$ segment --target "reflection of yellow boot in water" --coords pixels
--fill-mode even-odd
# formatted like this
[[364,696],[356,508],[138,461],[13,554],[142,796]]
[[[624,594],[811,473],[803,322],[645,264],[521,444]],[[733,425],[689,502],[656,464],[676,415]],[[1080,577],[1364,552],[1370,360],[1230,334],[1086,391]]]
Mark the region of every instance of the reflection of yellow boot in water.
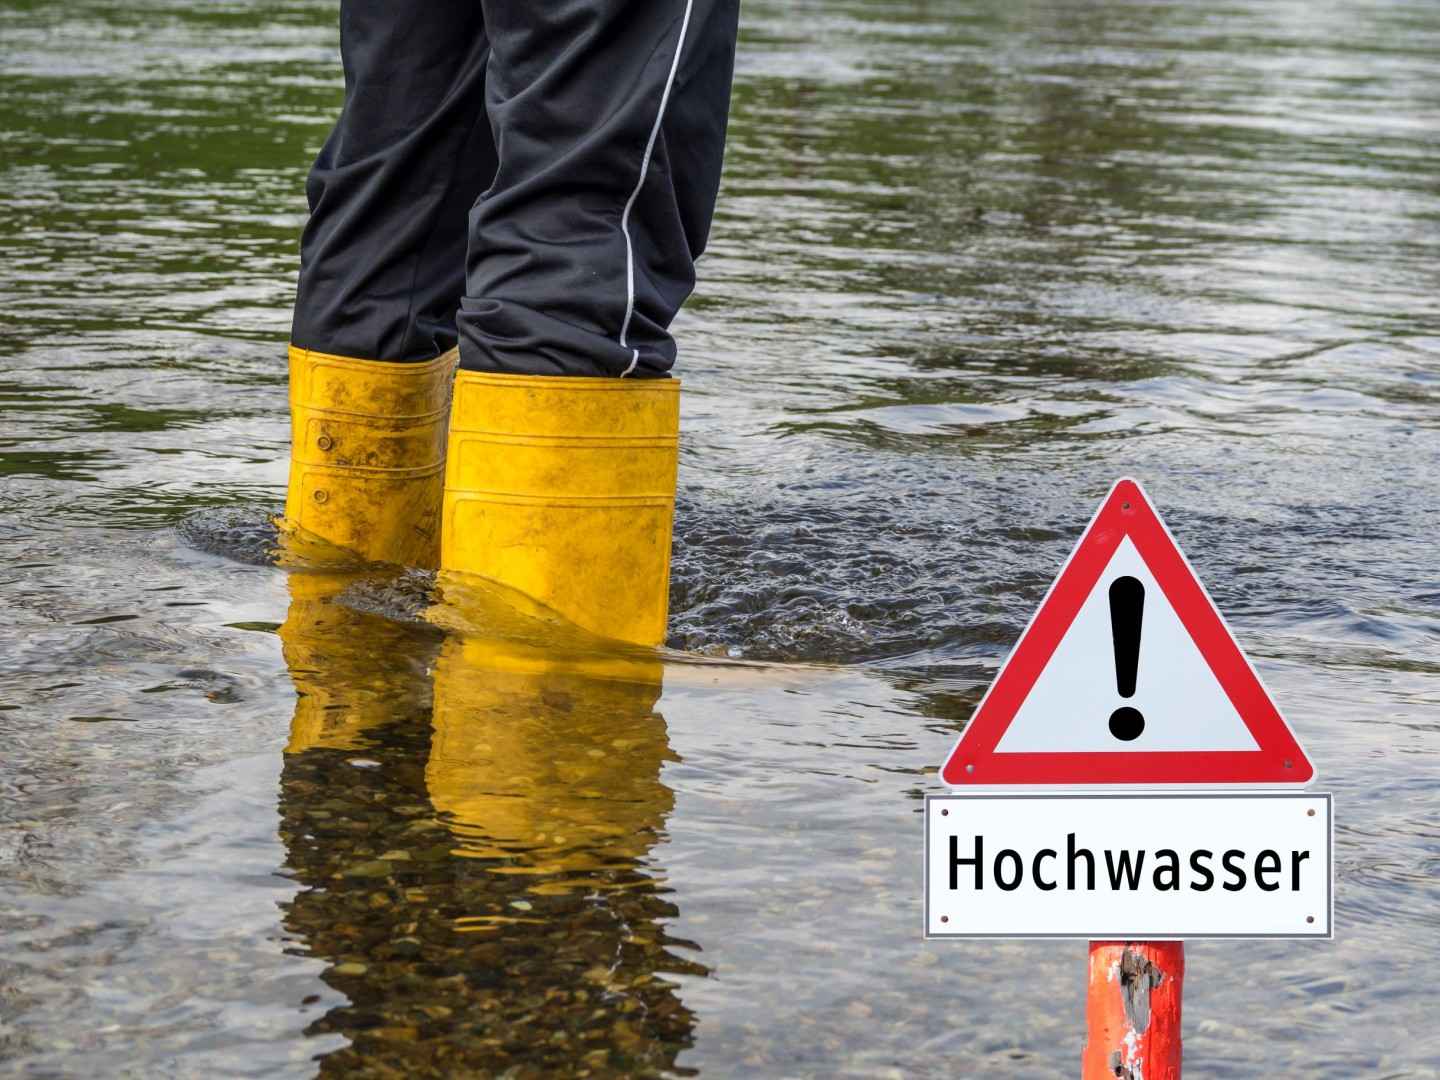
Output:
[[284,521],[286,530],[302,530],[370,560],[429,567],[437,564],[439,514],[445,454],[445,436],[450,389],[458,352],[454,350],[425,363],[388,363],[339,357],[290,347],[290,400],[292,416],[292,458]]
[[[654,711],[661,689],[661,665],[652,653],[619,654],[560,626],[558,640],[529,644],[492,638],[447,637],[434,668],[433,730],[425,780],[432,804],[454,839],[453,854],[473,863],[473,872],[454,871],[454,880],[471,883],[450,925],[504,972],[493,1010],[480,1015],[481,1042],[500,1048],[525,1047],[529,1068],[520,1075],[568,1075],[579,1069],[598,1076],[670,1075],[677,1055],[692,1042],[694,1019],[668,975],[704,976],[707,969],[675,950],[688,944],[668,937],[664,923],[677,915],[653,861],[674,796],[660,779],[664,761],[673,760],[663,718]],[[508,1060],[482,1063],[493,1076]],[[567,1033],[558,1047],[552,1035],[556,1029]]]
[[524,594],[590,632],[643,645],[658,645],[665,637],[677,455],[679,384],[676,380],[503,375],[463,371],[456,378],[445,487],[441,567],[480,576]]
[[[707,973],[666,930],[676,914],[654,851],[674,801],[660,774],[670,754],[664,721],[654,710],[660,690],[660,663],[650,651],[620,652],[563,624],[528,621],[498,602],[486,622],[529,639],[448,636],[436,657],[422,637],[411,641],[405,666],[393,662],[408,651],[350,617],[319,590],[298,589],[282,637],[301,699],[281,782],[281,835],[300,891],[284,905],[286,931],[328,967],[323,979],[346,997],[312,1022],[312,1034],[342,1033],[348,1043],[323,1054],[322,1076],[666,1076],[693,1037],[694,1017],[679,998],[672,975]],[[398,715],[403,719],[378,736],[370,724]],[[467,609],[478,620],[486,609],[481,602]]]
[[284,657],[298,696],[286,753],[298,753],[317,747],[350,751],[366,745],[366,732],[425,707],[429,691],[426,669],[434,651],[428,637],[414,628],[378,615],[358,612],[337,601],[340,594],[358,579],[354,574],[293,570],[287,577],[291,600],[285,623],[279,629]]
[[544,646],[480,638],[451,638],[445,641],[434,669],[433,735],[425,779],[434,806],[443,816],[457,841],[456,854],[503,860],[495,872],[538,876],[530,891],[543,893],[623,887],[605,872],[631,869],[650,850],[674,799],[660,780],[661,763],[671,758],[664,721],[653,709],[661,691],[661,664],[651,658],[589,652],[550,642]]

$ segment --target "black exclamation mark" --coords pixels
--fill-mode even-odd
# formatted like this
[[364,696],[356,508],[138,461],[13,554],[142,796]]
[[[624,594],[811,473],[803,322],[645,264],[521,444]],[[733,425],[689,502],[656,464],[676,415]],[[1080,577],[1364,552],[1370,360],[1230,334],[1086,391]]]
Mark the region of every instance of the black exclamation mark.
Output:
[[[1136,687],[1145,593],[1144,583],[1132,576],[1121,576],[1109,586],[1109,596],[1117,690],[1122,698],[1133,698]],[[1121,706],[1112,713],[1109,720],[1109,730],[1116,739],[1127,742],[1138,738],[1144,730],[1145,720],[1141,712],[1131,706]]]

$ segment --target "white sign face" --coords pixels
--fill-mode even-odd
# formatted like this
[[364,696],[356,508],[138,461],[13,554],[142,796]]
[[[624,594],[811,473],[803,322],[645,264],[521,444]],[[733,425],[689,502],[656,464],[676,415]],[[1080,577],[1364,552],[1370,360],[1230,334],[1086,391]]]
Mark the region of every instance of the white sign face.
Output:
[[[1038,752],[1257,751],[1255,740],[1129,537],[1123,539],[996,747],[996,753]],[[1112,613],[1108,595],[1111,585],[1123,576],[1140,583],[1143,600],[1143,635],[1135,635],[1137,688],[1123,703],[1117,695]],[[1124,741],[1115,737],[1105,723],[1113,704],[1129,704],[1145,718],[1139,733]]]
[[928,796],[925,805],[925,936],[1142,940],[1267,937],[1332,938],[1331,797],[1327,794],[1215,794],[1112,794]]

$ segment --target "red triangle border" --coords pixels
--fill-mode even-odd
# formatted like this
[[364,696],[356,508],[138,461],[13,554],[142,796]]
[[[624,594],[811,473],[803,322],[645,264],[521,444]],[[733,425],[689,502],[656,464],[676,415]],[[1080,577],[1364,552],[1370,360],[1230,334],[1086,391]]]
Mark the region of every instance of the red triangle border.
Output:
[[[1149,787],[1178,785],[1292,787],[1313,781],[1314,768],[1182,552],[1137,481],[1126,478],[1114,484],[946,760],[940,778],[960,789],[998,786]],[[1254,751],[1131,751],[998,753],[994,750],[1124,538],[1129,537],[1258,745]]]

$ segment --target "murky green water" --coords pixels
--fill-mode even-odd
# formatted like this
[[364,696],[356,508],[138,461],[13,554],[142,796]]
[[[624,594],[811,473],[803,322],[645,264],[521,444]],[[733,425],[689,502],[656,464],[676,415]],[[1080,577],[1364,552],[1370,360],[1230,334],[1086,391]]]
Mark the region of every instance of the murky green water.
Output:
[[283,360],[306,165],[339,101],[331,2],[7,1],[0,15],[0,1070],[28,1076],[413,1075],[1061,1076],[1078,1063],[1084,945],[921,942],[918,809],[944,753],[1109,481],[1125,472],[1145,480],[1337,795],[1337,941],[1191,946],[1187,1054],[1195,1076],[1440,1077],[1440,990],[1440,571],[1440,9],[1425,1],[1156,3],[747,0],[726,190],[700,295],[679,322],[686,395],[672,646],[775,664],[760,668],[545,654],[435,629],[416,617],[429,583],[378,571],[288,573],[264,564],[265,513],[282,498],[288,437]]

